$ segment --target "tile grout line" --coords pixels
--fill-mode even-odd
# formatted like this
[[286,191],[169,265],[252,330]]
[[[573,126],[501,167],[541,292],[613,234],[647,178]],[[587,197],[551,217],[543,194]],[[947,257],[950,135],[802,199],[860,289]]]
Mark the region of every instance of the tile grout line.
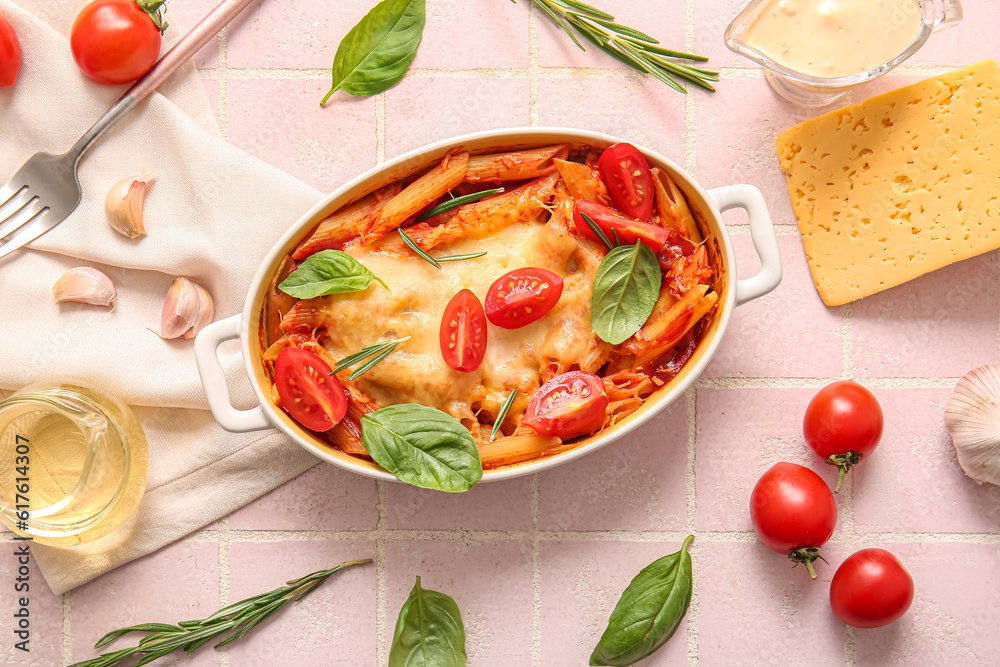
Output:
[[[230,528],[230,515],[219,520],[220,527],[218,545],[219,581],[219,609],[223,608],[231,604],[231,569],[230,550],[232,538],[232,532]],[[218,649],[219,667],[228,667],[230,663],[228,652],[230,647],[228,645]]]
[[217,82],[217,121],[222,137],[228,141],[228,109],[227,105],[228,83],[230,76],[227,60],[227,45],[228,27],[223,27],[217,37],[217,58],[218,66],[217,71],[218,75]]
[[532,667],[542,667],[541,654],[542,624],[542,602],[541,579],[540,548],[539,530],[540,526],[540,501],[541,473],[534,473],[531,479],[531,532],[532,572],[532,592],[533,606],[531,636],[531,661]]
[[70,665],[73,661],[73,641],[71,621],[72,605],[72,589],[62,595],[61,653],[63,664]]
[[536,6],[531,2],[528,13],[528,41],[529,63],[527,70],[529,85],[529,126],[539,126],[540,89],[540,78],[542,69],[540,65],[539,18]]
[[386,141],[387,130],[386,123],[386,112],[385,93],[376,96],[374,101],[375,111],[376,164],[381,164],[385,161]]
[[377,581],[376,592],[376,665],[385,664],[388,651],[386,644],[387,591],[385,530],[387,519],[387,482],[379,479],[376,483],[378,496],[377,503],[377,518],[375,532],[375,564]]

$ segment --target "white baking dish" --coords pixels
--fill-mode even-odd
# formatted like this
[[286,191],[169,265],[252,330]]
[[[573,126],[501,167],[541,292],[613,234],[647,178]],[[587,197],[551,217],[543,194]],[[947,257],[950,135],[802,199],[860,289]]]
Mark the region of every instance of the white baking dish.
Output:
[[[258,334],[262,305],[272,277],[283,259],[329,214],[386,183],[441,159],[450,150],[459,146],[473,153],[489,153],[504,150],[561,143],[605,147],[624,139],[592,132],[560,128],[513,128],[475,133],[440,142],[406,153],[351,180],[312,208],[277,241],[257,271],[241,314],[213,323],[199,333],[195,342],[196,359],[212,412],[220,424],[229,431],[242,432],[277,427],[306,450],[339,467],[377,479],[397,480],[375,464],[343,453],[318,440],[271,402],[269,380],[262,365]],[[579,458],[637,429],[681,395],[705,369],[719,345],[735,307],[772,291],[780,282],[782,273],[779,252],[772,222],[761,192],[752,185],[733,185],[705,191],[682,168],[653,151],[639,146],[651,165],[666,170],[684,192],[705,236],[717,275],[714,288],[719,295],[718,308],[695,353],[674,380],[649,398],[640,409],[599,435],[583,439],[576,448],[557,455],[485,472],[483,481],[506,479],[540,471]],[[251,410],[235,410],[230,402],[225,378],[216,353],[221,342],[239,337],[246,370],[254,388],[259,405]],[[762,270],[751,278],[737,279],[735,257],[720,212],[733,208],[744,208],[748,214],[752,240],[760,259]]]

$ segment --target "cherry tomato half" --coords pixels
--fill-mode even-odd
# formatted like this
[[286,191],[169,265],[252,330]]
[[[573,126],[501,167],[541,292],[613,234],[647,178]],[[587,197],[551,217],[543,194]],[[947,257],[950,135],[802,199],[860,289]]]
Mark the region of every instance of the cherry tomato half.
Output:
[[587,200],[577,200],[574,206],[573,218],[577,233],[595,241],[599,240],[581,215],[586,213],[604,233],[610,242],[615,243],[615,232],[621,244],[633,244],[640,240],[655,253],[663,249],[668,240],[669,234],[664,228],[648,223],[623,217],[615,211],[600,204]]
[[649,220],[654,202],[654,185],[650,169],[644,156],[633,145],[626,143],[617,143],[606,149],[598,161],[598,170],[615,204],[629,217],[645,222]]
[[119,84],[133,81],[148,72],[155,63],[159,54],[161,43],[161,30],[154,18],[160,6],[152,0],[119,0],[95,0],[84,6],[76,18],[71,31],[70,46],[77,65],[86,77],[100,84]]
[[484,359],[487,343],[487,320],[482,305],[474,293],[464,288],[449,301],[442,317],[439,339],[443,357],[447,365],[454,370],[469,372],[476,370]]
[[860,384],[849,380],[832,383],[820,390],[808,405],[804,418],[803,427],[805,439],[814,452],[830,464],[840,467],[838,491],[848,470],[873,453],[881,438],[884,426],[884,418],[880,405],[872,393]]
[[790,560],[797,563],[805,563],[812,579],[816,578],[811,562],[819,557],[819,548],[829,540],[835,530],[837,519],[837,509],[833,494],[824,480],[811,470],[799,465],[780,461],[771,468],[759,479],[752,492],[750,500],[750,513],[753,526],[763,544],[774,551],[788,555]]
[[520,328],[538,320],[551,310],[557,303],[563,290],[563,279],[552,271],[534,267],[524,267],[508,272],[495,281],[488,290],[485,302],[485,313],[490,322],[497,326],[507,329]]
[[337,378],[329,375],[331,369],[317,354],[296,348],[286,347],[279,354],[275,362],[274,377],[282,407],[295,420],[310,430],[321,432],[329,430],[344,418],[347,408],[347,400],[345,390]]
[[603,383],[598,376],[582,371],[570,371],[557,376],[544,384],[530,398],[522,423],[534,429],[538,434],[548,436],[568,437],[587,432],[591,432],[602,424],[609,400],[604,391]]
[[895,622],[907,612],[914,598],[914,585],[912,577],[896,557],[883,549],[872,548],[858,551],[843,562],[833,577],[830,590],[831,607],[835,616],[844,623],[859,628],[876,628]]
[[22,60],[22,54],[18,39],[13,29],[6,20],[0,17],[0,88],[13,86],[16,82]]

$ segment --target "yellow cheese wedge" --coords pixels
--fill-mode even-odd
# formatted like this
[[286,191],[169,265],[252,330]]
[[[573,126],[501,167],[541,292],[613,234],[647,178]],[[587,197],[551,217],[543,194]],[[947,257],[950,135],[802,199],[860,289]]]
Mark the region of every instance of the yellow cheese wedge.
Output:
[[1000,70],[995,60],[988,60],[890,92],[843,109],[833,111],[786,130],[777,139],[777,150],[816,287],[827,306],[836,306],[876,293],[948,265],[1000,247]]

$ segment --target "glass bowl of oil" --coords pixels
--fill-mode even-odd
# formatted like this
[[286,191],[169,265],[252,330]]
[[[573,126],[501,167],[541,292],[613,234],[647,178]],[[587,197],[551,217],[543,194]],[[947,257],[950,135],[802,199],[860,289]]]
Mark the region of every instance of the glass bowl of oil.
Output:
[[42,383],[28,386],[0,402],[0,521],[13,531],[43,544],[70,546],[97,540],[120,526],[133,514],[145,491],[149,468],[148,441],[136,416],[124,403],[99,389],[82,382],[68,381],[60,383]]

